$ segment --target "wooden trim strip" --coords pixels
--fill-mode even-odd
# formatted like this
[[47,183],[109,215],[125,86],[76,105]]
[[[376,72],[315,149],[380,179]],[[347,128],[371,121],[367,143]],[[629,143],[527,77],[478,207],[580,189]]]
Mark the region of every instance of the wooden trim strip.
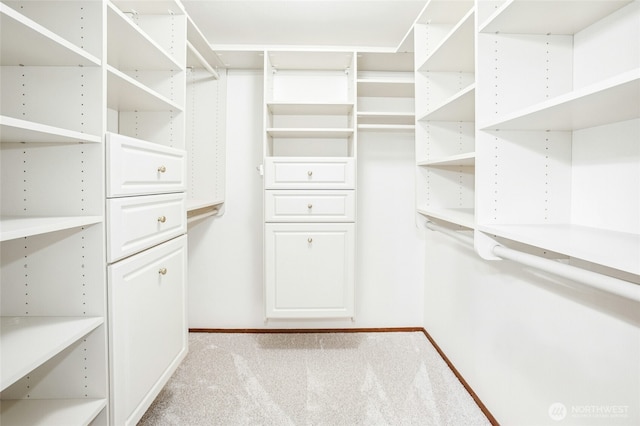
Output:
[[328,333],[347,333],[370,332],[422,332],[432,345],[477,405],[493,426],[499,426],[498,422],[489,410],[440,348],[424,327],[395,327],[393,328],[370,328],[320,329],[229,329],[207,328],[190,328],[188,332],[201,333],[224,333],[259,334],[279,334],[288,333],[295,334]]
[[444,361],[470,395],[477,405],[493,426],[499,426],[499,423],[475,392],[467,382],[440,348],[435,341],[423,327],[421,330]]

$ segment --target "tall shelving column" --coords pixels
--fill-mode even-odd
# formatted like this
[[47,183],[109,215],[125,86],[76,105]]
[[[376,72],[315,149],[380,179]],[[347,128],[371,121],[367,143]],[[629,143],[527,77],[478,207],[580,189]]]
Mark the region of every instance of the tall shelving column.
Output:
[[429,219],[433,218],[471,229],[475,227],[474,211],[475,199],[475,76],[474,1],[455,1],[431,0],[426,5],[414,26],[415,71],[416,139],[416,202],[418,212]]
[[223,65],[191,18],[187,15],[187,44],[186,125],[185,148],[188,154],[187,173],[187,211],[189,223],[219,213],[225,198],[225,179],[226,159],[225,154],[226,132],[226,70],[222,69]]
[[478,129],[477,133],[478,205],[477,213],[478,227],[483,236],[504,238],[568,258],[575,264],[589,263],[589,268],[636,282],[640,281],[640,144],[640,1],[612,1],[478,2]]
[[348,318],[354,316],[355,282],[354,274],[355,246],[356,167],[357,145],[355,107],[356,97],[355,77],[357,73],[354,52],[297,51],[269,51],[265,53],[264,116],[265,312],[266,319],[307,318]]
[[139,1],[107,0],[107,51],[106,58],[108,131],[106,135],[107,266],[109,309],[111,423],[119,425],[135,425],[140,419],[187,353],[186,292],[187,258],[186,175],[185,129],[187,21],[183,6],[177,1]]
[[3,1],[0,5],[1,70],[0,89],[2,93],[0,111],[1,186],[0,249],[1,256],[0,297],[0,375],[2,395],[0,422],[4,425],[41,424],[87,424],[106,425],[108,421],[106,290],[104,267],[104,148],[102,142],[104,123],[103,113],[102,40],[104,5],[101,1],[53,1],[49,2]]

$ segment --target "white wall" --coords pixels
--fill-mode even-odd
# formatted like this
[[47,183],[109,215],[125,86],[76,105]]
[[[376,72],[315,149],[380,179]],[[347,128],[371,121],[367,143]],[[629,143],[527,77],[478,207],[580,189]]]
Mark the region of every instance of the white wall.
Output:
[[227,142],[227,183],[224,215],[189,226],[189,327],[194,328],[286,328],[383,327],[422,326],[423,308],[422,298],[424,245],[414,222],[413,134],[363,133],[359,135],[356,291],[356,319],[313,321],[264,321],[262,267],[262,179],[255,170],[262,160],[262,73],[254,71],[230,71],[228,79]]
[[[471,248],[440,233],[428,232],[426,238],[425,327],[500,423],[506,425],[640,425],[640,312],[638,304],[586,288],[576,283],[548,276],[507,261],[482,261]],[[553,403],[561,403],[567,408],[567,416],[560,422],[551,419],[548,410]],[[593,410],[618,410],[621,417],[613,417]]]

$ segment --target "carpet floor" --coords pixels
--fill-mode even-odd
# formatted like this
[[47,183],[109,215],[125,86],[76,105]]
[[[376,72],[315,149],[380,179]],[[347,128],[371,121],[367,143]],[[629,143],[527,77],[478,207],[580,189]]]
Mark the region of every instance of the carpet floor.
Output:
[[175,425],[186,426],[213,425],[470,425],[489,425],[489,422],[422,332],[365,332],[361,333],[259,334],[189,333],[189,354],[140,421],[139,426]]

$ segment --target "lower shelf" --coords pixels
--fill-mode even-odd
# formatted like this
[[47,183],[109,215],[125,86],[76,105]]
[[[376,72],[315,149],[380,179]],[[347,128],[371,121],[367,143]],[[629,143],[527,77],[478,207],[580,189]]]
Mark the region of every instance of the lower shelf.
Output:
[[66,425],[77,424],[88,425],[106,406],[106,399],[45,399],[41,400],[2,400],[1,412],[2,424],[5,426],[20,425]]
[[640,275],[640,234],[619,232],[596,228],[569,224],[555,224],[551,225],[490,225],[478,226],[479,231],[520,242],[565,255],[633,274]]
[[16,381],[48,360],[105,322],[102,317],[2,317],[0,325],[0,340],[2,344],[0,351],[1,367],[1,389],[5,389]]
[[424,207],[417,209],[418,213],[429,218],[433,218],[445,221],[471,229],[475,229],[474,208],[436,208]]

